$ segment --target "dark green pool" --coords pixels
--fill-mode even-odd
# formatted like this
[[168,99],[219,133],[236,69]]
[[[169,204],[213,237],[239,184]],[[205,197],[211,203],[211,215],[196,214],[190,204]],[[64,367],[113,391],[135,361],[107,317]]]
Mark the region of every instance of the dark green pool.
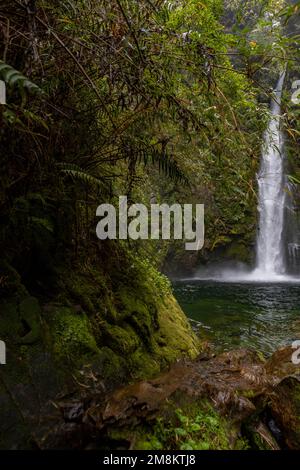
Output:
[[175,294],[180,304],[188,317],[199,322],[201,335],[207,338],[219,349],[226,350],[241,347],[252,347],[267,354],[271,353],[279,347],[291,343],[295,340],[300,340],[300,284],[263,284],[227,283],[196,280],[198,281],[177,281],[174,285]]

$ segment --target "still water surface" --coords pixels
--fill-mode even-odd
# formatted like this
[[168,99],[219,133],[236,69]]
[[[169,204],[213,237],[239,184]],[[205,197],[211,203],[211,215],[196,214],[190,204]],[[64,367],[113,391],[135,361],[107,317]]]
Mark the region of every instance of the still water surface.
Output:
[[193,320],[199,322],[200,335],[206,338],[220,350],[228,350],[240,347],[250,347],[261,351],[267,355],[284,345],[290,344],[295,340],[300,340],[300,284],[267,284],[227,283],[208,281],[190,280],[192,281],[175,281],[174,286],[175,295],[187,316]]

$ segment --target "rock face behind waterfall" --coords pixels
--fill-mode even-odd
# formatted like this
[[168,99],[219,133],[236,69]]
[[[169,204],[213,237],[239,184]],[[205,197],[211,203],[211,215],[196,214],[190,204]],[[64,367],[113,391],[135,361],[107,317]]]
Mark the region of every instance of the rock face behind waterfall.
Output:
[[[70,401],[62,399],[57,401],[56,425],[41,439],[37,434],[35,438],[42,448],[60,448],[69,447],[72,441],[72,448],[101,448],[106,445],[110,448],[127,448],[159,448],[161,444],[183,449],[185,444],[181,439],[187,439],[199,448],[224,449],[241,448],[241,441],[246,448],[261,449],[297,449],[300,445],[300,366],[293,365],[291,361],[293,350],[288,347],[278,351],[267,361],[258,353],[247,350],[238,350],[224,353],[215,357],[203,354],[195,361],[181,361],[171,366],[169,371],[153,380],[139,382],[117,390],[105,398],[100,390],[92,396],[78,397]],[[202,442],[205,434],[206,441]]]

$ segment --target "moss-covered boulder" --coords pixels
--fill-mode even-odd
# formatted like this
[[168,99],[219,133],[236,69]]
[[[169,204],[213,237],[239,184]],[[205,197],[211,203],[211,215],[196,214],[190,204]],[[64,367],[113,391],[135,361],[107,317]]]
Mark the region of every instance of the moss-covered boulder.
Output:
[[123,383],[140,378],[152,377],[178,358],[184,356],[192,358],[198,354],[198,340],[194,335],[185,316],[172,295],[168,282],[155,271],[141,264],[134,266],[124,264],[114,271],[116,275],[114,279],[102,270],[89,267],[78,267],[70,273],[65,268],[57,273],[57,285],[51,296],[32,295],[22,283],[22,279],[14,269],[6,265],[2,272],[2,296],[0,302],[0,339],[5,341],[7,349],[7,364],[0,367],[0,448],[30,448],[37,445],[33,431],[38,424],[40,432],[46,427],[45,416],[54,412],[53,403],[61,396],[97,388],[99,394],[99,383],[104,393]]

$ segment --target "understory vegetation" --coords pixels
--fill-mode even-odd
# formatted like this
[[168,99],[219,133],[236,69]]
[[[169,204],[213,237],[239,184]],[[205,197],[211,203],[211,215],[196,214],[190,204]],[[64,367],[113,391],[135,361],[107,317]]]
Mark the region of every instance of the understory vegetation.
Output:
[[[226,423],[226,420],[219,415],[208,402],[197,405],[187,413],[180,409],[176,409],[173,422],[165,423],[162,419],[158,419],[156,424],[153,429],[153,433],[148,438],[144,436],[144,442],[138,442],[138,447],[142,449],[153,450],[161,450],[165,449],[180,450],[228,450],[232,449],[232,445],[230,441],[230,433],[232,432]],[[233,446],[237,450],[246,450],[248,446],[246,439],[238,438]]]

